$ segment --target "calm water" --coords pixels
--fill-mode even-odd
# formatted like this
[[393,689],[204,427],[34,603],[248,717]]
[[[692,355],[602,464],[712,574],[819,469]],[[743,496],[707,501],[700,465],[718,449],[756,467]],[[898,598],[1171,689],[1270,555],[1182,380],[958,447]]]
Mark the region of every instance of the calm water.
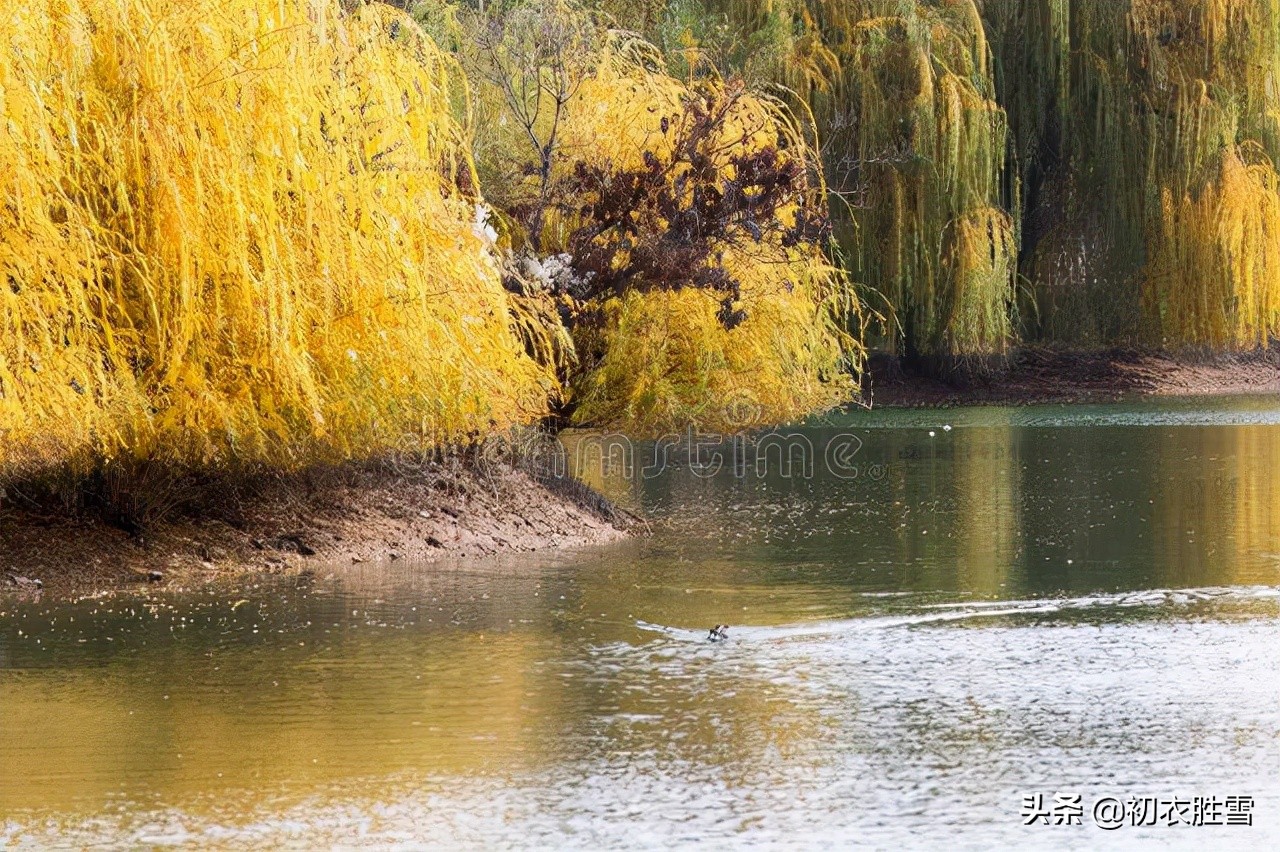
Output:
[[[4,599],[0,616],[0,847],[667,847],[685,845],[941,847],[1142,845],[1277,848],[1280,827],[1280,400],[1273,398],[1095,407],[852,413],[803,429],[816,463],[785,468],[779,452],[757,468],[753,446],[725,447],[718,472],[673,452],[666,470],[641,472],[655,448],[639,446],[634,468],[588,464],[587,477],[657,517],[651,538],[606,549],[439,567],[357,566],[181,593],[142,589],[75,601]],[[1253,797],[1253,827],[1095,827],[1091,807],[1100,796]],[[1022,826],[1023,795],[1082,794],[1083,826]],[[730,623],[729,642],[705,642],[708,626]]]

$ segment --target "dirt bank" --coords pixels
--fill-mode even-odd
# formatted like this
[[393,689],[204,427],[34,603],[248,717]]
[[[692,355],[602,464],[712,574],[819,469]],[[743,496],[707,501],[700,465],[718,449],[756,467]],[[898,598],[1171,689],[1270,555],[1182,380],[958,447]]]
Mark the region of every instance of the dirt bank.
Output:
[[254,484],[252,495],[228,494],[226,500],[202,500],[203,509],[187,508],[132,534],[93,517],[69,518],[8,504],[0,512],[0,594],[57,594],[113,588],[132,583],[183,584],[243,570],[287,571],[381,560],[432,561],[449,558],[603,543],[621,538],[638,521],[617,511],[595,493],[572,481],[538,483],[525,472],[509,469],[482,473],[468,466],[403,474],[371,469],[342,469]]
[[896,360],[885,357],[873,357],[863,399],[875,406],[912,407],[996,404],[1103,402],[1138,396],[1203,396],[1280,392],[1280,350],[1234,354],[1184,353],[1180,354],[1124,349],[1090,352],[1044,348],[1026,348],[1015,353],[1006,369],[986,379],[949,382],[907,374]]

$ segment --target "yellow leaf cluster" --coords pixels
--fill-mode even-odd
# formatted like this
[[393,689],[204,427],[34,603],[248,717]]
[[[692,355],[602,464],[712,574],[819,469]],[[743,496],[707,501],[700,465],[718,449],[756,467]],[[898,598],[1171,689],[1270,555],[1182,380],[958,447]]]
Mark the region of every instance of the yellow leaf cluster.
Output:
[[1216,178],[1195,197],[1189,193],[1175,197],[1167,188],[1163,194],[1163,216],[1145,294],[1162,334],[1181,342],[1218,347],[1267,346],[1270,338],[1280,335],[1280,179],[1272,163],[1253,146],[1225,151]]
[[265,463],[290,466],[454,439],[537,416],[552,389],[552,378],[517,339],[495,265],[475,229],[474,176],[464,129],[449,111],[455,68],[406,16],[378,4],[345,11],[336,0],[32,0],[0,13],[0,470],[92,464],[125,454],[199,465]]
[[[723,246],[724,267],[741,285],[740,305],[747,319],[729,330],[716,318],[722,294],[690,289],[673,292],[627,293],[604,304],[603,356],[573,388],[578,423],[622,425],[642,435],[694,426],[705,430],[732,429],[791,420],[849,399],[853,386],[853,370],[861,361],[861,342],[847,331],[860,325],[859,305],[841,274],[814,245],[785,248],[775,235],[758,242]],[[606,160],[622,168],[639,167],[647,150],[661,159],[669,154],[669,136],[662,126],[676,127],[690,88],[667,75],[619,61],[605,62],[587,82],[570,108],[565,131],[565,151],[592,161]],[[817,158],[783,104],[764,96],[746,94],[738,100],[724,121],[717,149],[724,154],[723,178],[731,179],[731,158],[783,140],[790,156]]]

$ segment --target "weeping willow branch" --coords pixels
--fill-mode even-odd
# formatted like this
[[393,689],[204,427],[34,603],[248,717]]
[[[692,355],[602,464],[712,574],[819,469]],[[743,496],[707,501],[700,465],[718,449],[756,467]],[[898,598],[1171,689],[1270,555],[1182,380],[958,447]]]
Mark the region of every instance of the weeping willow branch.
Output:
[[[1267,171],[1280,155],[1280,3],[1273,0],[738,0],[703,0],[702,7],[739,33],[720,42],[754,44],[760,56],[782,56],[773,75],[814,108],[838,211],[848,211],[843,235],[853,276],[886,297],[892,321],[887,347],[945,356],[1000,352],[1016,334],[1094,344],[1146,340],[1172,346],[1211,341],[1220,346],[1264,345],[1280,331],[1268,309],[1280,287],[1280,272],[1270,262],[1272,191]],[[815,37],[836,64],[813,63]],[[1239,252],[1245,244],[1254,252],[1247,275]],[[1232,228],[1198,216],[1229,216]],[[1031,283],[1023,296],[1014,294],[1018,278]],[[1208,263],[1203,270],[1176,264]]]
[[549,370],[531,360],[510,325],[508,296],[474,223],[476,196],[467,132],[449,111],[458,68],[404,15],[387,7],[290,0],[53,0],[17,5],[0,15],[0,90],[5,118],[0,134],[0,472],[67,465],[88,468],[122,458],[154,458],[180,465],[271,464],[291,466],[455,439],[540,415],[554,386]]

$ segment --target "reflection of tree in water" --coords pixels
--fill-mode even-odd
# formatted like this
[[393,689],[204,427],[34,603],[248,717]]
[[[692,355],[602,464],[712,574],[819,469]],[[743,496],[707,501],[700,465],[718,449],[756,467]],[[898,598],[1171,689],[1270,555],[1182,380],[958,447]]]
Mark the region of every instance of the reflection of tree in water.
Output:
[[[238,605],[178,599],[174,606],[124,607],[96,623],[85,611],[73,613],[80,624],[97,623],[95,635],[113,637],[109,654],[90,652],[81,671],[74,670],[84,647],[50,627],[40,638],[59,649],[60,667],[48,677],[4,678],[0,745],[7,777],[43,780],[0,791],[4,810],[100,802],[122,790],[171,802],[193,797],[192,809],[215,804],[194,798],[211,790],[248,787],[322,791],[326,784],[368,775],[407,773],[424,776],[535,770],[553,760],[569,709],[539,663],[572,637],[557,636],[554,625],[565,583],[529,572],[479,576],[438,571],[401,580],[355,575],[352,587],[307,594],[273,587]],[[18,748],[8,739],[19,732],[44,742],[56,736],[60,748]],[[57,683],[58,702],[49,702],[49,689]]]
[[965,589],[982,596],[1006,596],[1012,592],[1007,583],[1021,547],[1021,482],[1012,472],[1016,462],[1018,433],[1006,421],[1003,425],[981,428],[951,430],[946,434],[954,446],[954,494],[956,513],[953,532],[956,538],[956,561],[960,582]]
[[1224,585],[1274,582],[1274,569],[1280,548],[1280,493],[1277,489],[1275,475],[1280,469],[1280,430],[1273,426],[1250,425],[1168,430],[1167,438],[1158,443],[1158,465],[1153,486],[1152,524],[1161,562],[1168,570],[1167,586]]
[[[797,464],[788,478],[775,456],[760,477],[750,445],[736,473],[723,446],[726,466],[712,477],[697,476],[677,453],[669,470],[655,478],[599,477],[597,481],[615,498],[647,507],[659,516],[657,540],[693,560],[709,554],[754,568],[775,582],[825,589],[832,604],[843,591],[883,588],[965,592],[1009,597],[1104,589],[1223,584],[1265,566],[1267,553],[1280,552],[1275,488],[1270,473],[1277,469],[1280,430],[1263,426],[1192,426],[1175,429],[1096,425],[1087,428],[1017,425],[1018,409],[986,409],[979,424],[947,430],[921,427],[859,430],[858,475],[841,479],[817,461],[812,479],[801,476]],[[827,427],[802,430],[817,449],[841,431]],[[636,470],[653,450],[637,444]],[[866,475],[872,464],[884,464],[880,480]]]

